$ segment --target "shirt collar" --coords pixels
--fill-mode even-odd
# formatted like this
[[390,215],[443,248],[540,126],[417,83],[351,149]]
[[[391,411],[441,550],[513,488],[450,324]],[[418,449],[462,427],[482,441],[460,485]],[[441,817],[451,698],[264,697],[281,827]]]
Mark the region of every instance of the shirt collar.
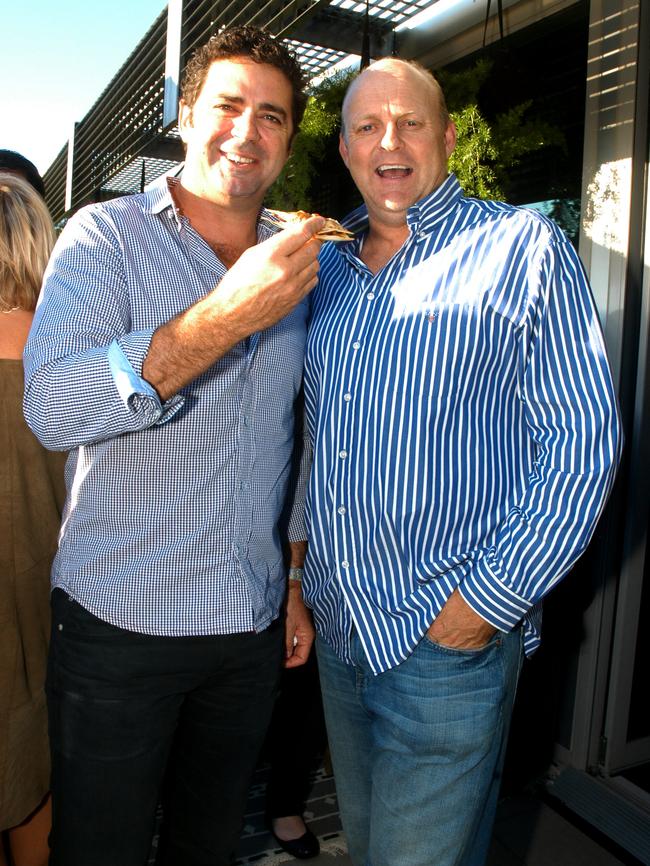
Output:
[[[455,175],[451,172],[440,186],[427,196],[414,204],[407,211],[406,222],[412,234],[425,234],[432,230],[436,224],[448,216],[462,195],[462,190]],[[342,224],[356,235],[361,235],[368,231],[368,213],[365,203],[343,219]]]
[[[143,211],[149,213],[158,214],[169,208],[175,214],[178,222],[181,215],[173,196],[172,189],[180,184],[180,178],[176,176],[172,177],[165,175],[155,181],[144,194],[144,200]],[[258,221],[257,228],[257,236],[258,242],[265,240],[281,228],[280,225],[276,228],[271,225],[270,213],[269,215],[263,207],[261,214],[269,217],[268,221],[264,223]]]
[[157,214],[168,208],[176,209],[170,189],[170,185],[179,182],[177,178],[172,178],[165,175],[155,181],[149,189],[145,191],[143,210],[148,213]]

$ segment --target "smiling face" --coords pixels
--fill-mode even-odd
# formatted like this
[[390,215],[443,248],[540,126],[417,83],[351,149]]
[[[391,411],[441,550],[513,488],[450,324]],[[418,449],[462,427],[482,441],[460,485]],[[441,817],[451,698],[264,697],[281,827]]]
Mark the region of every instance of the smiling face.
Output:
[[193,194],[219,205],[258,210],[267,190],[279,174],[288,157],[292,133],[292,91],[290,83],[282,72],[270,65],[254,62],[244,57],[214,61],[210,66],[203,86],[193,106],[181,102],[179,113],[179,129],[187,150],[181,184]]
[[355,80],[347,94],[343,108],[344,130],[340,142],[341,155],[366,203],[371,221],[389,226],[405,226],[407,209],[438,187],[447,177],[447,161],[455,145],[456,137],[454,123],[443,118],[444,114],[436,84],[426,71],[416,69],[403,62],[385,59],[370,66]]

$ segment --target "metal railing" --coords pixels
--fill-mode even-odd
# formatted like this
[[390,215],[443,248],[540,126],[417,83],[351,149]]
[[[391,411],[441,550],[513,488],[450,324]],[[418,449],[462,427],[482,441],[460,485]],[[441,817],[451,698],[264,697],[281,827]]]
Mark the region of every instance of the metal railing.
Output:
[[[46,199],[55,223],[60,226],[72,212],[87,203],[139,190],[155,170],[165,171],[164,161],[182,160],[182,146],[172,124],[163,124],[168,8],[159,16],[84,118],[76,124],[73,141],[62,150],[45,174]],[[310,76],[319,74],[351,51],[360,40],[365,3],[345,9],[333,0],[216,0],[184,0],[182,10],[180,64],[182,69],[195,49],[222,27],[238,24],[253,24],[289,41]],[[372,15],[375,41],[378,45],[393,28],[387,17],[387,0],[371,0],[370,10]],[[399,0],[400,9],[410,5],[413,11],[436,0]]]

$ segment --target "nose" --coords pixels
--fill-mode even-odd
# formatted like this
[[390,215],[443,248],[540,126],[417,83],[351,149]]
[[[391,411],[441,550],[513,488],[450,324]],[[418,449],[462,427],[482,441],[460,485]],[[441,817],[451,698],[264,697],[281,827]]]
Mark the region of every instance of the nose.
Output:
[[400,141],[397,126],[394,122],[389,122],[386,127],[381,139],[380,144],[381,148],[388,151],[392,151],[396,149],[400,146]]
[[232,135],[241,141],[254,141],[259,138],[259,134],[255,117],[252,111],[244,110],[233,120],[232,129]]

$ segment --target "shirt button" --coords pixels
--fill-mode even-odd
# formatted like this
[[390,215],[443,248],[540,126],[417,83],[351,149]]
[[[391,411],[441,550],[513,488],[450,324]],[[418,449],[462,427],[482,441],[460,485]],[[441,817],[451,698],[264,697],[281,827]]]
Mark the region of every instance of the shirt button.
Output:
[[337,510],[340,515],[345,515],[347,510],[345,506],[339,506]]
[[244,427],[248,427],[249,425],[249,420],[248,416],[243,416],[242,421]]
[[352,348],[356,351],[360,349],[361,345],[362,344],[358,341],[356,341],[352,344]]
[[375,293],[371,291],[369,292],[368,292],[366,296],[369,301],[374,300],[375,296]]
[[338,456],[342,459],[343,459],[347,458],[348,454],[349,453],[345,450],[340,450]]
[[350,402],[352,398],[352,395],[349,393],[347,393],[343,395],[343,400],[346,402]]
[[341,564],[342,568],[347,569],[349,568],[349,562],[344,560]]

